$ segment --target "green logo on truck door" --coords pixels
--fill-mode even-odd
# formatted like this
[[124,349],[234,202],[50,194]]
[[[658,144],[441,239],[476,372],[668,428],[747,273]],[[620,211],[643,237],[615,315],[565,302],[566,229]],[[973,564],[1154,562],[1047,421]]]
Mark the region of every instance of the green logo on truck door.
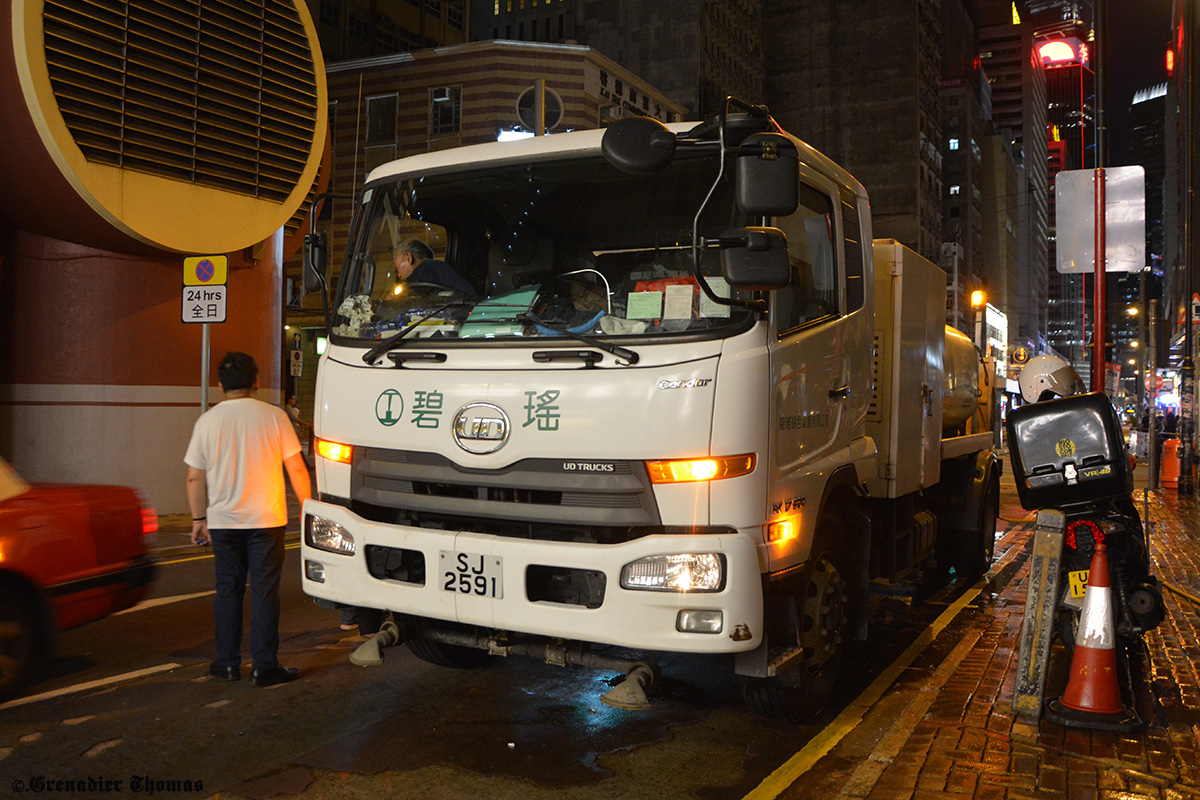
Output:
[[375,409],[377,419],[382,425],[390,427],[399,422],[403,414],[404,406],[403,398],[397,390],[387,389],[377,398]]

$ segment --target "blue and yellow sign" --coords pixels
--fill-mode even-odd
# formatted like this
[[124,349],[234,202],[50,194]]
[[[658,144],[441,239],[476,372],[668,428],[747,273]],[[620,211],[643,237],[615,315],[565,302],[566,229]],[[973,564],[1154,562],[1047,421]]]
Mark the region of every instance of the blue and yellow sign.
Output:
[[227,281],[227,256],[221,255],[214,256],[197,256],[184,259],[183,282],[185,286],[206,286],[225,285]]

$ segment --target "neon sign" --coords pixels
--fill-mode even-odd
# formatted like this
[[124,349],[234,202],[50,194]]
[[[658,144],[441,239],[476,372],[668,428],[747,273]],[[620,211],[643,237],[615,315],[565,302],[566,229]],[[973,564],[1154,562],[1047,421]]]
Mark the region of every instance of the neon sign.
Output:
[[1045,67],[1055,67],[1076,64],[1087,64],[1090,59],[1090,52],[1087,44],[1078,39],[1072,38],[1046,41],[1038,46],[1038,54]]

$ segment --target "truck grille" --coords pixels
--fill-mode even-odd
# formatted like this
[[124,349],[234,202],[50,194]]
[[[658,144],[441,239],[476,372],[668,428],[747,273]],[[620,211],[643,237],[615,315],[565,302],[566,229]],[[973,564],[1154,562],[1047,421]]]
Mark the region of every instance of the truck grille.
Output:
[[438,454],[377,448],[356,448],[352,465],[351,502],[355,512],[372,520],[426,527],[443,527],[517,537],[600,542],[624,541],[642,535],[661,524],[650,482],[642,462],[597,460],[527,459],[498,470],[464,469]]

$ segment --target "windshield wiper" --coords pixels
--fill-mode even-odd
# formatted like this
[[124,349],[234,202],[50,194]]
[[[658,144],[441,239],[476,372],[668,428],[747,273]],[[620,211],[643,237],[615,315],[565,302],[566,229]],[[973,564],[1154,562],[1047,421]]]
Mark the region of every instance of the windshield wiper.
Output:
[[588,345],[609,353],[625,361],[625,366],[631,366],[639,362],[639,357],[637,353],[629,349],[613,344],[601,341],[590,336],[574,332],[567,328],[536,317],[532,314],[526,314],[525,319],[563,335],[567,336]]
[[454,306],[463,305],[475,305],[469,301],[453,300],[437,308],[426,315],[410,323],[366,352],[363,356],[363,361],[370,366],[382,355],[398,344],[404,337],[422,323],[433,318],[437,315]]

